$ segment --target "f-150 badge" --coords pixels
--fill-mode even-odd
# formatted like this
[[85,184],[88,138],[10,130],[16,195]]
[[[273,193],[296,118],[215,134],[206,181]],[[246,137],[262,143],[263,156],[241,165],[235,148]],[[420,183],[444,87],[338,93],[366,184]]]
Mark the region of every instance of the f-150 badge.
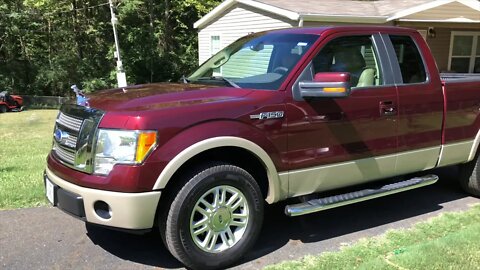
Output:
[[261,112],[260,114],[250,115],[250,119],[261,119],[259,120],[272,119],[283,118],[284,116],[284,111],[275,111],[273,112]]

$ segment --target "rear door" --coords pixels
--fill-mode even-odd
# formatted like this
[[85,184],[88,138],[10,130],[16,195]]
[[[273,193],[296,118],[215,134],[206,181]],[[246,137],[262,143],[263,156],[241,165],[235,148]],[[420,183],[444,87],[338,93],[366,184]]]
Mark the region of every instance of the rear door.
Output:
[[420,52],[429,50],[419,34],[400,34],[388,35],[382,35],[392,60],[392,67],[399,98],[398,105],[398,154],[396,166],[396,174],[403,174],[432,168],[436,165],[440,152],[444,103],[442,88],[435,63],[430,54],[426,56]]
[[[386,55],[385,47],[379,34],[342,33],[326,38],[319,50],[297,80],[292,86],[292,98],[287,104],[287,117],[289,133],[288,144],[288,158],[290,162],[289,183],[290,196],[302,195],[316,191],[322,191],[361,183],[389,176],[395,171],[395,154],[397,150],[397,124],[398,110],[397,89],[391,76],[392,70]],[[303,81],[313,81],[313,75],[320,72],[350,72],[352,76],[352,94],[346,98],[322,98],[311,100],[304,100],[299,96],[298,82]]]

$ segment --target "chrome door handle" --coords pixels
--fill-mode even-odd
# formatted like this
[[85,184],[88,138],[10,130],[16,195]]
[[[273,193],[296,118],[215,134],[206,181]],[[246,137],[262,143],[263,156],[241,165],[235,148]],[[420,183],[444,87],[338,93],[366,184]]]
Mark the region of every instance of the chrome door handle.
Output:
[[379,103],[380,115],[386,116],[390,116],[398,114],[395,106],[392,101],[383,101]]

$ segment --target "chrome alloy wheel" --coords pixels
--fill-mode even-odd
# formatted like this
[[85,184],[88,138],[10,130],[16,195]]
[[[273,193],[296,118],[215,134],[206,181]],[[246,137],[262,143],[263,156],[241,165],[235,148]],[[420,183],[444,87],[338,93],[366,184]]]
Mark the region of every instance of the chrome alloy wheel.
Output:
[[195,244],[202,250],[209,253],[218,253],[226,250],[232,247],[240,241],[246,230],[249,219],[249,210],[247,201],[243,193],[239,190],[231,186],[224,185],[213,188],[204,193],[196,203],[193,209],[190,220],[190,233]]

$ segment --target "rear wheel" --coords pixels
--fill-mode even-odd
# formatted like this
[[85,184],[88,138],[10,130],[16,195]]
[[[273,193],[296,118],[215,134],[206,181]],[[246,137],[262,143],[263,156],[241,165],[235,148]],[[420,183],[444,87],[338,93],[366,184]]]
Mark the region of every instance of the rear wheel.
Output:
[[7,107],[4,105],[0,105],[0,113],[6,113],[7,111]]
[[226,163],[201,167],[194,176],[186,178],[186,183],[171,201],[166,220],[160,220],[160,228],[170,252],[180,261],[188,267],[196,269],[214,269],[223,268],[237,261],[254,243],[259,234],[263,219],[263,198],[258,184],[250,174],[241,168]]
[[464,190],[472,195],[480,197],[480,162],[478,157],[479,155],[478,152],[473,161],[460,165],[459,170],[459,181],[461,186]]

